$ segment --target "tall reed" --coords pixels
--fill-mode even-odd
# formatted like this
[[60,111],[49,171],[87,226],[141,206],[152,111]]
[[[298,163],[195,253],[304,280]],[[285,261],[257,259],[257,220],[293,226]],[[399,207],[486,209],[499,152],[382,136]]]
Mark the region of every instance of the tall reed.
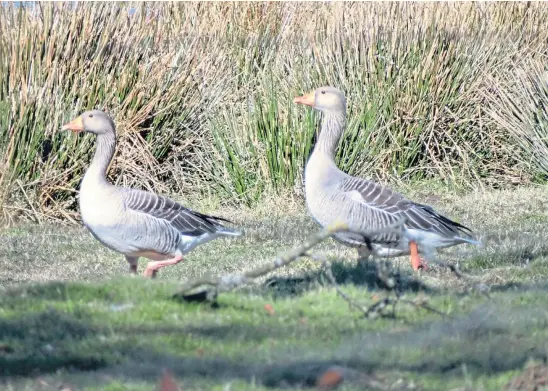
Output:
[[76,220],[74,194],[94,147],[91,136],[76,137],[58,132],[61,124],[88,108],[105,108],[115,119],[119,134],[119,148],[110,173],[117,183],[187,196],[208,192],[228,202],[252,204],[267,194],[301,190],[303,168],[314,142],[319,115],[292,103],[292,97],[325,84],[334,85],[346,91],[348,102],[348,127],[337,155],[340,166],[349,173],[387,180],[434,178],[465,186],[523,183],[545,178],[545,81],[548,29],[548,7],[534,3],[235,3],[40,3],[32,10],[5,5],[0,10],[0,204],[5,216],[21,215]]

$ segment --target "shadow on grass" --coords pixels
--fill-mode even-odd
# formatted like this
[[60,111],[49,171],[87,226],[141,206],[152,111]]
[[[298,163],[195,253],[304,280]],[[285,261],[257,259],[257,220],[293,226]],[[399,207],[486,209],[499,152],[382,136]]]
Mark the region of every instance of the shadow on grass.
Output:
[[527,284],[519,282],[510,282],[504,284],[492,286],[490,289],[490,293],[499,292],[507,292],[512,291],[517,293],[536,292],[548,293],[548,282],[546,282],[535,284]]
[[[508,303],[488,303],[479,306],[469,314],[457,319],[433,322],[406,332],[382,334],[361,353],[356,354],[364,358],[369,367],[410,371],[422,373],[445,373],[462,372],[463,365],[470,374],[491,374],[521,368],[528,359],[546,360],[548,356],[547,328],[548,324],[548,309],[535,306],[525,306],[521,308],[508,308]],[[359,337],[352,341],[347,341],[346,346],[350,349],[352,343],[357,345],[361,339],[365,343],[365,337]],[[384,358],[378,358],[382,351]]]
[[62,301],[73,300],[75,294],[79,297],[88,297],[97,300],[105,300],[109,301],[115,299],[115,295],[110,286],[106,285],[102,286],[89,284],[84,282],[72,282],[68,283],[60,281],[50,281],[52,282],[42,283],[22,284],[18,286],[10,288],[0,294],[0,304],[5,305],[10,305],[10,298],[39,298],[40,300],[57,301]]
[[82,370],[95,370],[108,364],[109,360],[103,353],[85,347],[85,342],[96,337],[97,329],[90,325],[92,319],[84,315],[75,316],[51,310],[38,313],[33,313],[16,318],[0,319],[0,341],[2,341],[2,348],[0,354],[0,375],[28,375],[55,371],[60,368],[69,367]]
[[[311,290],[320,286],[329,286],[330,282],[327,278],[323,269],[305,274],[299,277],[273,277],[267,280],[259,291],[261,293],[270,294],[276,297],[287,297],[299,295]],[[383,289],[383,283],[378,277],[377,266],[372,262],[360,262],[353,264],[338,261],[340,262],[333,262],[331,267],[337,284],[342,285],[352,285],[366,288],[371,291],[376,290]],[[392,268],[392,274],[396,283],[396,289],[400,292],[418,292],[435,293],[435,289],[428,286],[408,273]]]
[[296,349],[283,344],[280,348],[269,348],[268,360],[254,356],[255,348],[229,353],[224,357],[217,352],[216,358],[200,357],[189,351],[174,354],[151,345],[150,334],[163,334],[171,338],[182,338],[191,334],[223,344],[250,339],[260,342],[266,339],[283,341],[285,328],[276,323],[259,327],[234,322],[229,326],[206,325],[199,327],[128,326],[108,329],[94,323],[92,315],[84,312],[69,314],[52,310],[0,320],[0,365],[2,377],[25,376],[56,372],[60,369],[88,371],[95,377],[98,372],[108,374],[115,378],[150,381],[154,383],[163,369],[167,368],[180,377],[221,381],[236,379],[260,383],[272,387],[305,387],[313,385],[318,376],[334,365],[354,374],[358,383],[367,374],[391,371],[402,371],[443,375],[459,375],[465,366],[469,374],[491,374],[521,368],[530,358],[548,360],[548,311],[545,306],[533,305],[511,308],[505,302],[483,304],[464,317],[426,323],[410,329],[365,332],[356,330],[335,345],[322,343],[325,331],[312,327],[309,334],[319,342]]
[[505,266],[505,265],[520,266],[525,265],[538,259],[548,257],[548,247],[543,247],[539,249],[532,247],[538,245],[534,244],[529,247],[523,248],[511,248],[500,252],[479,254],[464,263],[464,267],[463,270],[482,268],[487,268]]

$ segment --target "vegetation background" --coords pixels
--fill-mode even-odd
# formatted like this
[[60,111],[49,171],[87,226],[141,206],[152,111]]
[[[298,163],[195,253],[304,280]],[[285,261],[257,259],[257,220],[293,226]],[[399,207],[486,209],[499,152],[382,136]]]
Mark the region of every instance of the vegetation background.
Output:
[[[151,391],[164,370],[169,368],[185,391],[269,391],[318,386],[327,378],[341,391],[441,391],[542,390],[548,381],[548,301],[548,185],[548,6],[541,2],[394,3],[336,2],[209,2],[173,3],[47,2],[18,4],[2,2],[0,6],[0,389],[11,390]],[[302,259],[239,290],[221,295],[215,308],[202,303],[181,302],[171,298],[182,280],[235,273],[271,262],[276,254],[301,242],[318,227],[306,213],[302,193],[302,171],[315,139],[319,116],[311,110],[292,104],[293,97],[328,83],[347,92],[349,123],[336,159],[343,170],[405,189],[405,194],[476,230],[485,245],[454,247],[441,256],[473,277],[474,285],[432,264],[429,272],[413,273],[405,256],[391,262],[402,298],[412,303],[426,303],[444,314],[399,304],[391,316],[366,320],[360,311],[352,311],[330,285],[320,264]],[[105,109],[116,121],[119,146],[109,174],[114,183],[164,193],[206,212],[213,210],[245,227],[245,237],[210,242],[188,256],[183,264],[162,271],[156,280],[128,277],[125,259],[99,244],[79,223],[77,187],[94,151],[94,137],[60,132],[60,125],[91,108]],[[355,262],[355,251],[328,240],[315,248],[330,259],[338,287],[362,306],[375,305],[384,294],[370,268]]]
[[92,136],[77,137],[59,131],[62,124],[86,109],[100,108],[113,116],[118,128],[119,148],[109,174],[116,183],[187,197],[210,197],[226,204],[254,206],[261,199],[279,194],[301,194],[303,166],[310,152],[319,116],[292,103],[292,97],[322,85],[334,85],[346,91],[349,105],[349,126],[337,156],[340,166],[350,173],[393,182],[432,178],[460,188],[501,187],[545,181],[548,174],[548,74],[546,70],[548,7],[541,3],[266,3],[106,3],[87,4],[43,2],[30,7],[0,6],[0,207],[3,218],[77,220],[75,191],[94,150]]

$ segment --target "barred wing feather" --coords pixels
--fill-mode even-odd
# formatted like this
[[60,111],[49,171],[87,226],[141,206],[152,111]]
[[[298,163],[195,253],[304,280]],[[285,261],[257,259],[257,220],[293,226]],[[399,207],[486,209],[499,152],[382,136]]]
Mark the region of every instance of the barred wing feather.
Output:
[[205,233],[213,233],[218,231],[227,229],[221,222],[231,222],[222,218],[203,214],[191,210],[165,197],[144,191],[132,189],[124,189],[122,196],[125,207],[134,211],[143,213],[155,218],[165,220],[174,228],[183,235],[194,236],[199,236]]
[[[362,217],[372,229],[385,227],[403,218],[407,228],[430,232],[449,238],[460,237],[472,239],[472,233],[470,229],[439,214],[432,207],[411,201],[400,194],[375,182],[360,178],[350,177],[340,183],[339,188],[348,197],[362,207]],[[387,242],[393,238],[385,238]]]

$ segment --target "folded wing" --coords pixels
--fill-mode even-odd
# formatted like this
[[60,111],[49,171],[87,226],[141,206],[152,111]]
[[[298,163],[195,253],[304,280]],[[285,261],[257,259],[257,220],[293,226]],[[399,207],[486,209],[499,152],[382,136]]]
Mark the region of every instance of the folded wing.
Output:
[[199,236],[206,233],[225,232],[236,232],[224,226],[223,222],[231,222],[222,218],[203,214],[191,210],[185,207],[180,204],[165,197],[148,192],[134,189],[124,189],[122,196],[125,207],[133,211],[142,213],[154,218],[163,220],[167,222],[182,235],[191,236]]
[[[339,183],[339,190],[356,205],[356,210],[359,210],[360,218],[364,219],[369,229],[376,229],[384,227],[404,218],[406,228],[429,232],[449,239],[454,238],[472,239],[472,233],[470,229],[439,214],[430,206],[413,202],[396,192],[375,182],[360,178],[350,177]],[[390,243],[394,241],[394,234],[379,237],[374,241]]]

